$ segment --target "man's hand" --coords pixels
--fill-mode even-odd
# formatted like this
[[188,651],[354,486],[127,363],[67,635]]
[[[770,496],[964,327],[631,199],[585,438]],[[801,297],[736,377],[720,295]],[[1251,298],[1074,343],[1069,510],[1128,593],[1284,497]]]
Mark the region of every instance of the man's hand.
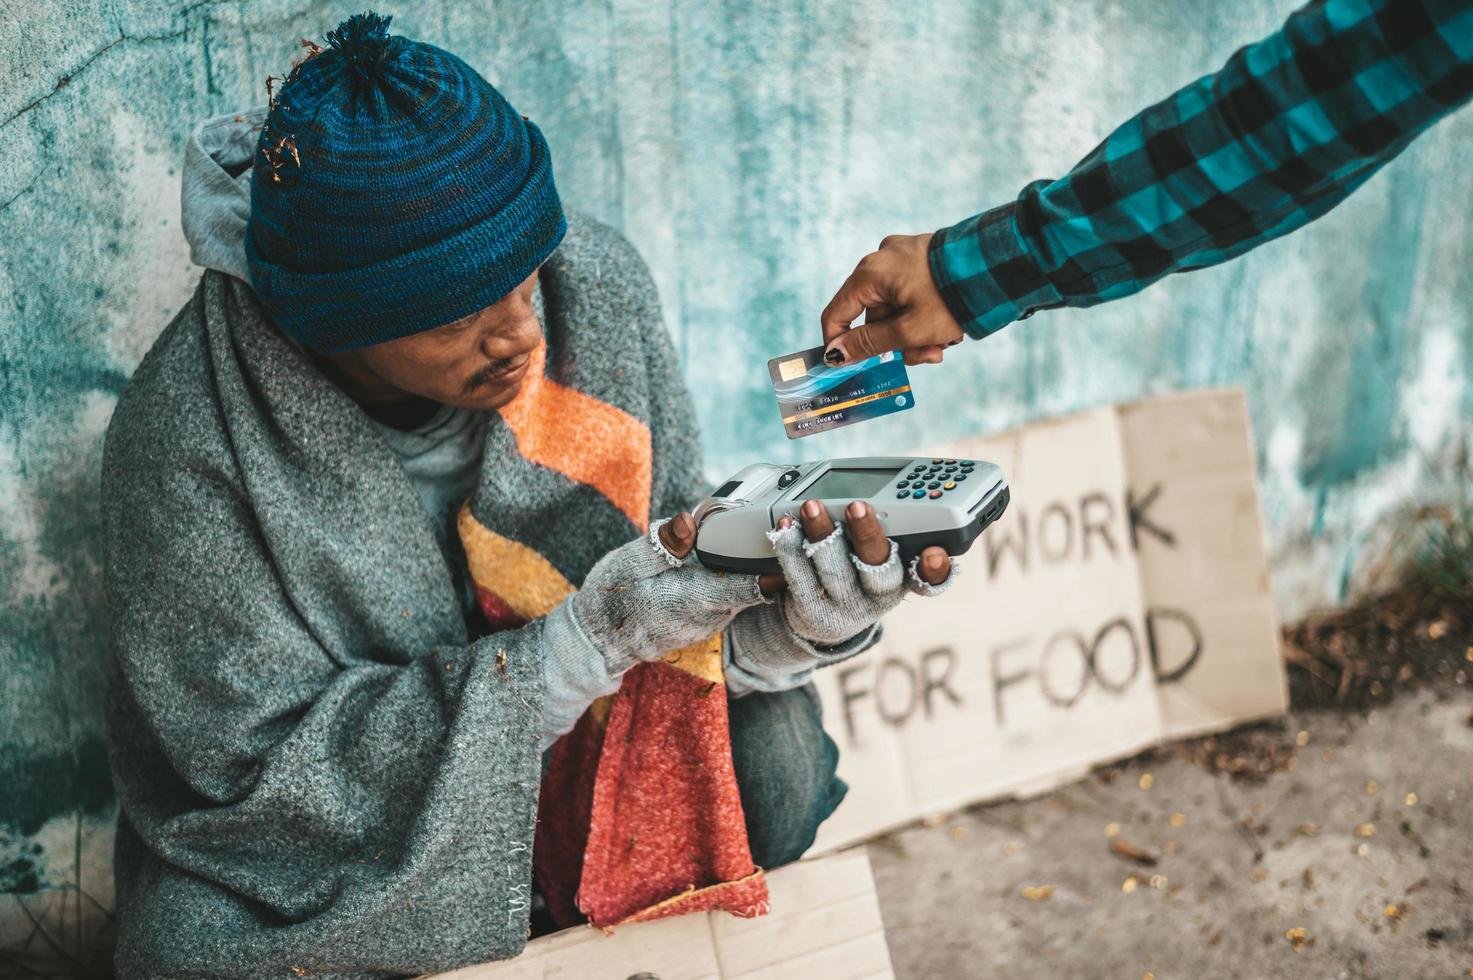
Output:
[[570,596],[565,606],[585,635],[609,663],[611,673],[621,672],[637,660],[650,660],[720,632],[740,610],[762,603],[755,576],[721,574],[687,561],[697,536],[693,517],[683,512],[670,521],[659,522],[656,530],[609,552],[590,570],[580,589]]
[[[851,503],[846,509],[846,534],[853,554],[867,565],[878,566],[888,558],[891,543],[871,508],[862,503]],[[834,524],[827,511],[815,501],[808,501],[800,508],[799,517],[805,538],[812,544],[827,538],[833,532]],[[939,546],[930,546],[921,552],[918,574],[929,585],[938,586],[947,580],[951,571],[951,560],[945,549]],[[787,527],[792,523],[791,518],[785,516],[779,520],[779,527]]]
[[[941,363],[945,348],[961,342],[965,335],[936,288],[929,268],[928,251],[931,234],[886,237],[878,250],[864,257],[823,311],[821,320],[828,364],[838,365],[871,357],[890,350],[902,350],[906,365]],[[850,323],[866,313],[866,323],[851,328]]]
[[819,500],[807,500],[800,509],[801,534],[792,517],[785,515],[769,535],[786,580],[786,593],[773,608],[793,635],[811,644],[832,647],[865,633],[910,592],[937,596],[950,584],[951,563],[943,548],[929,548],[916,561],[910,582],[897,545],[885,537],[871,507],[862,501],[853,502],[845,509],[844,530],[838,529]]
[[[887,560],[892,546],[872,509],[861,503],[852,503],[846,510],[846,536],[852,553],[868,566],[879,566]],[[922,551],[915,572],[927,586],[941,586],[949,578],[952,568],[950,556],[940,546],[930,546]],[[827,511],[815,501],[807,501],[800,509],[800,522],[806,540],[811,543],[822,541],[834,532],[834,524]],[[758,576],[758,585],[763,595],[772,596],[787,586],[787,580],[782,572]],[[793,519],[786,515],[777,522],[780,530],[793,525]]]

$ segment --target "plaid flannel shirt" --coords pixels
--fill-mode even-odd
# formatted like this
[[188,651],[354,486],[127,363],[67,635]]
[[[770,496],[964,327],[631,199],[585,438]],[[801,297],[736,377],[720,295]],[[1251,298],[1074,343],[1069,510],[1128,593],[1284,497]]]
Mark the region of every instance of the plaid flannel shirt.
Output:
[[929,257],[933,277],[949,308],[970,336],[981,337],[1041,309],[1088,306],[1129,295],[1170,273],[1214,265],[1302,226],[1329,211],[1430,126],[1473,96],[1473,0],[1319,0],[1294,13],[1279,32],[1234,54],[1222,70],[1187,86],[1126,122],[1061,179],[1029,183],[1014,202],[977,215],[933,235]]

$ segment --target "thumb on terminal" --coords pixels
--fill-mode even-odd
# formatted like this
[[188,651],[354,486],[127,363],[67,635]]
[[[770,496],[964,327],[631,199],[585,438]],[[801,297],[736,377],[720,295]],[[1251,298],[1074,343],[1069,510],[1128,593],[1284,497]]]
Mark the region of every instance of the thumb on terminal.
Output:
[[686,512],[682,512],[660,527],[659,534],[661,541],[667,550],[676,558],[685,558],[690,552],[695,542],[696,530],[692,516]]

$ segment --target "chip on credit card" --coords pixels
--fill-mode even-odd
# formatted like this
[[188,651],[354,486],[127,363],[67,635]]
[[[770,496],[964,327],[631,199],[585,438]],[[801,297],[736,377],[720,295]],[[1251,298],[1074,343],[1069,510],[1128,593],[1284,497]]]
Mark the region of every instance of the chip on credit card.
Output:
[[768,365],[786,434],[792,440],[911,408],[915,401],[900,352],[889,352],[855,363],[833,366],[823,362],[824,347],[820,346],[768,360]]

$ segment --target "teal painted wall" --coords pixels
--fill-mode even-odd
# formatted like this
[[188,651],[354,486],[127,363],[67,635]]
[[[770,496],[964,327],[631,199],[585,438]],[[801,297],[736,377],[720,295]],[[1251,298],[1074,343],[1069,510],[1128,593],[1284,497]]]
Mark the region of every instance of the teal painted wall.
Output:
[[[1440,499],[1468,455],[1473,394],[1473,110],[1445,123],[1322,223],[1228,266],[1175,279],[1111,307],[1042,315],[949,355],[946,369],[915,372],[919,410],[794,445],[783,439],[764,375],[767,357],[818,342],[817,312],[857,258],[890,232],[930,229],[1011,197],[1025,181],[1062,172],[1133,111],[1216,66],[1236,47],[1274,28],[1293,0],[906,0],[634,0],[456,3],[419,1],[395,12],[397,31],[450,47],[480,69],[547,131],[565,201],[625,230],[651,263],[697,399],[712,477],[749,460],[902,448],[1167,389],[1241,383],[1252,405],[1281,602],[1288,613],[1340,598],[1375,551],[1384,518],[1407,502]],[[96,545],[99,442],[119,389],[197,279],[178,229],[178,166],[189,125],[205,116],[261,102],[264,76],[286,68],[301,36],[317,36],[355,8],[307,0],[61,0],[0,5],[0,466],[0,891],[16,892],[83,944],[94,928],[83,893],[106,899],[108,793],[96,672],[106,634]],[[0,947],[28,933],[30,921],[8,906],[0,911]]]

